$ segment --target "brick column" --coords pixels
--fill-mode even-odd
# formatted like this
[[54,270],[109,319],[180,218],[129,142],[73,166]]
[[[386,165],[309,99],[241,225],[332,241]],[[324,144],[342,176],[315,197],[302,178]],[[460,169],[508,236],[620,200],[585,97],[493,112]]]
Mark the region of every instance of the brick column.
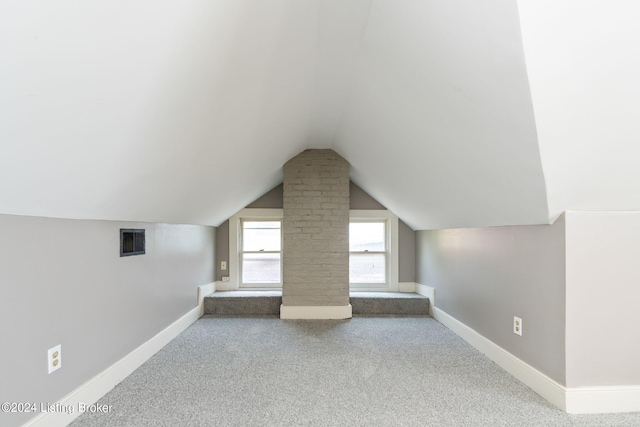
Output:
[[281,310],[281,318],[351,318],[351,307],[349,303],[349,248],[348,243],[349,221],[349,163],[332,150],[306,150],[286,163],[284,167],[283,194],[283,304]]

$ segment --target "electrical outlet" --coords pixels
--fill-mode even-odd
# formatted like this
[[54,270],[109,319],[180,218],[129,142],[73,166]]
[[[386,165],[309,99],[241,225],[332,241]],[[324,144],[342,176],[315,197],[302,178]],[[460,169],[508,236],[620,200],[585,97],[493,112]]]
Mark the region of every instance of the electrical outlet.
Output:
[[47,361],[48,359],[48,373],[50,374],[57,370],[61,367],[61,345],[58,345],[48,350]]
[[221,270],[223,270],[223,271],[227,269],[227,262],[225,261],[221,261],[221,265],[220,266]]
[[222,279],[223,282],[229,282],[230,279],[229,276],[223,276]]
[[514,334],[516,334],[520,336],[522,336],[522,319],[518,317],[514,316],[513,325],[513,330]]

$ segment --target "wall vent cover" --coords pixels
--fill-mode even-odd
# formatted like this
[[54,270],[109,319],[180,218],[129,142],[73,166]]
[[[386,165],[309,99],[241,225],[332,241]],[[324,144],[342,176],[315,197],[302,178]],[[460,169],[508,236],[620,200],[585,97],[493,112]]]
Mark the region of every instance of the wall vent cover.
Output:
[[128,256],[145,254],[145,229],[120,229],[120,257]]

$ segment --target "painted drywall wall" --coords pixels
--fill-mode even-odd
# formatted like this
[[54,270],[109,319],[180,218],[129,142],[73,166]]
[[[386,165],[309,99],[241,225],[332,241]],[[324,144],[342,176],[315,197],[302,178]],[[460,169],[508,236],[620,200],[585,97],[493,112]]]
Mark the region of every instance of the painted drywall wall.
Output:
[[373,210],[385,210],[386,208],[365,191],[351,180],[349,189],[350,193],[350,209]]
[[[471,229],[457,229],[417,232],[417,282],[436,288],[436,306],[504,349],[561,384],[565,384],[565,226],[564,217],[560,217],[553,225],[498,227]],[[514,315],[523,319],[523,337],[512,333]]]
[[640,210],[640,169],[637,161],[640,157],[640,121],[638,117],[640,110],[640,27],[640,3],[632,1],[609,0],[518,0],[525,53],[548,197],[550,215],[552,219],[566,210]]
[[[2,351],[0,355],[0,401],[5,402],[35,402],[54,403],[144,343],[197,305],[197,286],[213,282],[213,268],[215,228],[205,226],[177,225],[128,222],[70,220],[20,216],[0,215],[0,283],[2,297],[0,315]],[[119,228],[146,228],[146,255],[119,257]],[[47,375],[47,349],[62,344],[62,368],[52,374]],[[0,425],[21,425],[35,414],[0,414]]]
[[399,250],[398,257],[398,263],[399,282],[416,282],[416,232],[407,225],[403,221],[399,220],[398,229],[399,234],[398,239]]
[[336,132],[334,149],[351,163],[353,180],[414,229],[428,229],[548,223],[546,194],[521,38],[519,18],[516,2],[494,0],[479,2],[472,0],[406,0],[401,2],[373,1],[363,33],[353,86],[344,107],[344,113]]
[[[229,219],[216,228],[216,250],[215,281],[222,281],[222,276],[229,276]],[[221,270],[221,261],[227,261],[227,270]]]
[[640,333],[637,329],[640,292],[640,212],[583,212],[567,211],[566,216],[567,285],[566,334],[567,387],[622,386],[640,386]]
[[283,209],[283,184],[278,185],[257,199],[253,202],[246,206],[246,208],[262,208]]

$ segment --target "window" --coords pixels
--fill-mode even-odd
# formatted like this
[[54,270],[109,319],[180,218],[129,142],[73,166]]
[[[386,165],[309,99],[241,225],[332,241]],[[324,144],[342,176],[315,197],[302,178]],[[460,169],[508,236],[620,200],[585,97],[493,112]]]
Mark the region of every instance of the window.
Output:
[[145,229],[120,229],[120,257],[145,254]]
[[350,214],[349,235],[349,275],[350,289],[354,291],[398,291],[398,218],[387,210],[351,210]]
[[[283,284],[282,222],[284,213],[282,209],[260,208],[245,208],[229,219],[229,248],[228,279],[217,283],[217,290],[250,290],[281,289]],[[398,218],[392,213],[386,210],[351,210],[349,236],[350,289],[354,291],[398,291]]]
[[241,242],[240,261],[241,285],[257,286],[262,285],[280,285],[282,281],[282,259],[281,248],[282,244],[280,220],[263,220],[241,219]]
[[224,280],[216,285],[218,290],[254,290],[277,289],[281,288],[283,280],[282,231],[283,210],[267,208],[246,208],[241,210],[229,219],[229,247],[228,280]]
[[349,228],[349,249],[350,253],[349,266],[350,283],[357,284],[385,284],[387,281],[387,240],[386,221],[351,221]]

